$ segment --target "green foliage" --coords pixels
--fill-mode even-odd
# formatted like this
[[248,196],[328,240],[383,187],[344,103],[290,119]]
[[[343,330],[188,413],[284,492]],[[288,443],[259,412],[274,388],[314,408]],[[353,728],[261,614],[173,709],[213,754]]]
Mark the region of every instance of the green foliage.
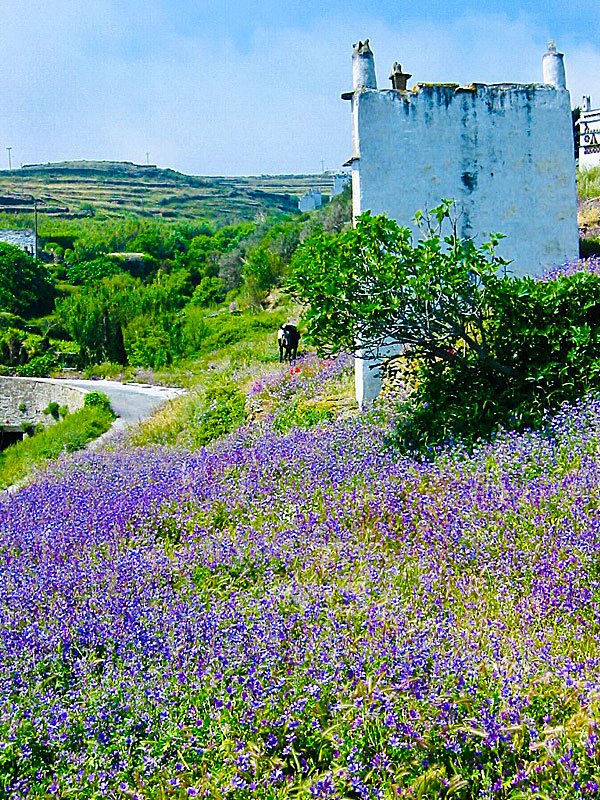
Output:
[[572,401],[598,386],[600,379],[600,279],[594,275],[581,273],[546,282],[537,282],[531,279],[499,280],[488,300],[492,312],[487,329],[488,346],[499,362],[507,366],[511,372],[502,375],[492,369],[486,369],[472,357],[422,363],[417,388],[399,428],[400,438],[406,447],[424,451],[433,446],[459,439],[469,444],[481,437],[488,437],[500,426],[511,429],[540,428],[548,412],[557,409],[564,401]]
[[107,395],[101,392],[95,391],[87,393],[84,398],[84,408],[98,408],[105,412],[111,412],[110,401]]
[[87,405],[81,410],[70,415],[62,421],[50,426],[45,430],[36,432],[29,423],[22,423],[30,437],[0,452],[0,486],[5,487],[21,481],[34,469],[41,466],[48,460],[57,458],[64,452],[71,452],[82,448],[89,442],[101,435],[111,426],[115,416],[110,410],[100,405]]
[[261,244],[260,246],[250,251],[246,259],[244,266],[243,277],[247,286],[258,291],[264,291],[275,285],[282,272],[282,262],[278,255],[271,250],[266,244]]
[[246,422],[245,395],[234,384],[222,383],[209,388],[206,394],[205,404],[200,414],[192,421],[189,434],[192,443],[196,446],[203,446],[218,438],[227,434]]
[[67,270],[67,278],[69,282],[76,285],[97,282],[103,278],[112,276],[121,273],[122,269],[114,261],[107,259],[100,258],[90,261],[82,261],[71,264]]
[[125,364],[127,360],[123,339],[123,324],[133,316],[135,291],[137,284],[130,276],[123,274],[103,279],[100,283],[84,286],[80,292],[57,302],[57,316],[59,320],[79,346],[83,363],[109,361],[114,361]]
[[336,413],[326,401],[309,401],[301,399],[297,399],[288,403],[280,413],[275,418],[273,422],[273,426],[276,431],[286,432],[294,427],[309,428],[320,423],[333,419]]
[[183,336],[182,315],[177,313],[155,315],[137,315],[126,327],[124,331],[124,344],[130,366],[159,368],[164,367],[183,354]]
[[409,230],[384,217],[361,216],[355,229],[335,236],[319,233],[299,247],[290,284],[295,294],[310,305],[306,315],[308,334],[321,348],[353,351],[358,339],[366,356],[380,360],[384,345],[395,342],[404,349],[404,355],[420,364],[414,393],[403,411],[398,429],[398,442],[403,449],[423,451],[459,439],[468,444],[490,435],[501,426],[519,429],[541,425],[546,413],[598,386],[600,371],[600,278],[584,273],[545,282],[499,276],[498,270],[506,264],[493,253],[498,237],[480,247],[459,238],[455,227],[443,238],[440,232],[452,214],[446,202],[433,211],[433,219],[417,215],[425,235],[415,244]]
[[183,333],[186,352],[195,352],[198,356],[220,350],[236,343],[253,340],[260,333],[273,332],[273,350],[276,351],[276,332],[278,328],[286,319],[284,311],[271,313],[260,312],[237,315],[222,313],[217,315],[209,316],[201,312],[199,308],[189,305],[185,310]]
[[201,280],[199,284],[195,289],[191,299],[191,304],[199,305],[204,307],[217,304],[224,301],[226,292],[225,287],[221,279],[217,277],[204,276]]
[[52,416],[55,420],[59,420],[59,406],[57,402],[53,401],[48,404],[48,405],[43,411],[44,414]]
[[295,255],[288,285],[297,298],[306,305],[307,338],[329,352],[353,352],[359,339],[364,356],[378,358],[382,349],[391,341],[410,347],[412,353],[422,357],[449,360],[451,350],[457,353],[459,342],[465,342],[478,360],[502,372],[506,371],[489,350],[484,332],[489,312],[486,302],[487,291],[498,282],[497,271],[506,263],[494,254],[497,236],[477,249],[471,240],[461,240],[454,225],[451,234],[442,238],[441,229],[451,212],[451,205],[445,200],[428,218],[416,214],[426,236],[414,244],[412,232],[382,215],[374,218],[368,212],[360,217],[355,228],[336,235],[319,232],[302,244]]
[[577,175],[577,186],[579,198],[583,200],[600,196],[600,167],[590,167],[592,168],[579,169]]
[[46,313],[52,306],[55,294],[49,275],[45,267],[19,248],[0,241],[0,310],[6,312],[28,316]]
[[59,369],[60,365],[56,357],[53,353],[47,353],[43,355],[35,357],[25,364],[18,366],[16,370],[17,375],[24,377],[48,377],[55,371]]

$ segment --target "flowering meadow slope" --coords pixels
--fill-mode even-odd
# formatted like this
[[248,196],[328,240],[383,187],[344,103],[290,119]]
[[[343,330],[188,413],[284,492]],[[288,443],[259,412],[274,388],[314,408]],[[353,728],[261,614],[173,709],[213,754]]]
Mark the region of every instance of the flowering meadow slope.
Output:
[[384,446],[392,419],[383,411],[282,434],[268,426],[245,430],[196,453],[157,448],[78,456],[0,504],[0,784],[7,797],[269,798],[526,797],[572,798],[598,795],[600,767],[596,722],[599,684],[600,400],[592,398],[563,412],[544,434],[504,435],[472,456],[442,455],[432,465],[399,458]]

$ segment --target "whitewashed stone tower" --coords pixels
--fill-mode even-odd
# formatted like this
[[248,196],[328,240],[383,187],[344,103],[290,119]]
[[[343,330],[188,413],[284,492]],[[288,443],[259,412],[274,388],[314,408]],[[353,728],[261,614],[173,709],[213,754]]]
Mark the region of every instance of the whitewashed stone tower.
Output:
[[[567,92],[563,56],[551,41],[543,60],[543,83],[513,84],[420,84],[407,88],[408,75],[397,62],[391,73],[392,88],[377,89],[373,54],[367,40],[353,46],[353,91],[341,95],[352,102],[353,132],[352,178],[354,218],[369,209],[373,214],[385,213],[400,224],[414,229],[414,212],[437,206],[443,197],[455,201],[460,213],[460,234],[482,244],[491,233],[504,233],[497,253],[511,262],[510,269],[516,275],[541,275],[546,269],[578,256],[575,171],[570,98]],[[373,400],[380,391],[380,377],[371,360],[356,358],[356,396],[361,407]],[[390,355],[390,348],[380,349],[380,356]]]

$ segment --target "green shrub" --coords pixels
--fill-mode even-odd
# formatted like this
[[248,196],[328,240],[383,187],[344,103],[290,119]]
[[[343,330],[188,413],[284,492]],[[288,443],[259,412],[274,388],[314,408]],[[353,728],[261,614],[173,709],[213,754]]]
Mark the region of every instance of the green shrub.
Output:
[[67,405],[63,405],[58,408],[58,412],[61,418],[63,419],[69,414],[69,410]]
[[228,384],[220,384],[210,388],[207,392],[203,410],[193,421],[190,427],[189,434],[191,442],[196,446],[203,446],[220,437],[225,435],[246,422],[246,396],[236,386]]
[[16,368],[17,375],[24,377],[48,377],[51,373],[59,368],[59,363],[55,355],[51,353],[47,353],[43,355],[33,358],[27,363]]
[[580,199],[588,199],[600,196],[600,168],[596,167],[584,169],[578,170],[577,177],[577,181],[578,195]]
[[398,439],[404,449],[416,449],[424,453],[430,448],[457,440],[471,444],[481,437],[487,438],[500,427],[518,430],[541,427],[548,411],[557,410],[564,401],[572,401],[598,387],[600,380],[600,277],[585,272],[544,282],[527,279],[499,280],[489,297],[492,314],[487,327],[487,343],[495,359],[505,365],[510,372],[503,375],[468,358],[422,362],[415,392],[405,409],[398,429]]
[[48,404],[48,405],[43,411],[44,414],[52,416],[55,420],[59,420],[59,406],[57,402],[53,401]]
[[107,395],[101,392],[93,391],[86,394],[84,398],[84,408],[97,408],[109,413],[112,413],[110,405],[110,401]]

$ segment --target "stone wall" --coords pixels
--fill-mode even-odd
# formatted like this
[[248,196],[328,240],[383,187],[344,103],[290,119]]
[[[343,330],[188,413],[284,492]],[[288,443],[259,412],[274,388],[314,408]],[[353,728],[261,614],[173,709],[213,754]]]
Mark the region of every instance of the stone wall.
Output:
[[56,420],[42,411],[52,402],[56,402],[60,406],[67,406],[70,412],[77,411],[83,407],[86,391],[81,389],[65,385],[58,381],[43,379],[0,376],[0,428],[7,430],[20,431],[22,423],[36,424],[41,422],[47,425],[51,424]]

